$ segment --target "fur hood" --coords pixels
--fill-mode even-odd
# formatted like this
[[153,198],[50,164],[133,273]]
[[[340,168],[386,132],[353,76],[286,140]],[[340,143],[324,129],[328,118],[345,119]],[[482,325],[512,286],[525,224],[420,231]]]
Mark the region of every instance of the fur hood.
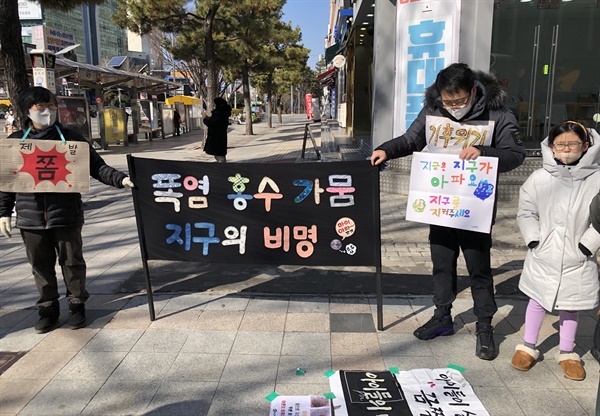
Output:
[[[475,78],[475,84],[477,88],[477,100],[475,107],[481,106],[493,110],[500,109],[507,101],[509,97],[507,92],[495,76],[495,75],[477,70],[473,71]],[[435,107],[442,107],[439,95],[436,89],[435,82],[427,88],[425,92],[424,105],[429,111],[433,111]]]

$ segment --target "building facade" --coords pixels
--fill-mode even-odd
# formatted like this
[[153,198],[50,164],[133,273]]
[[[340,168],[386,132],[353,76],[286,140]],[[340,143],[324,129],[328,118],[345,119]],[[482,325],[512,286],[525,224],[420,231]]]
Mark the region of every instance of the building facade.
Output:
[[68,11],[61,11],[44,8],[34,1],[19,1],[19,12],[22,29],[23,42],[35,44],[39,48],[47,49],[57,52],[65,47],[80,44],[74,51],[74,59],[83,63],[104,66],[112,57],[127,55],[128,47],[126,30],[118,28],[111,19],[116,9],[116,1],[109,0],[101,5],[84,4]]
[[[328,39],[333,40],[334,54],[342,54],[347,58],[344,67],[337,69],[336,82],[338,104],[346,103],[344,114],[337,113],[338,122],[368,150],[402,133],[410,123],[410,113],[418,113],[422,90],[433,82],[438,71],[453,62],[463,62],[475,69],[494,73],[509,92],[510,99],[507,104],[517,117],[524,142],[531,156],[538,156],[540,144],[554,124],[566,119],[578,120],[590,127],[598,128],[594,115],[600,112],[600,3],[596,0],[438,0],[331,0],[332,15]],[[407,28],[430,21],[431,27],[443,27],[443,41],[413,43]],[[436,36],[424,32],[423,39]],[[402,71],[414,71],[404,75]]]

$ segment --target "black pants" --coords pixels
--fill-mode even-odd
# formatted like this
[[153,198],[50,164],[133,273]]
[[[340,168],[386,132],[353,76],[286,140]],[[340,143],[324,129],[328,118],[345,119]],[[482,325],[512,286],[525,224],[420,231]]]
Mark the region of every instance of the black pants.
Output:
[[81,227],[78,227],[63,227],[44,230],[20,230],[24,242],[28,259],[32,267],[35,282],[40,297],[36,303],[38,307],[46,307],[57,301],[59,297],[57,278],[55,268],[57,257],[67,289],[66,295],[71,303],[84,303],[90,297],[85,288],[86,276],[86,264],[83,257]]
[[488,234],[431,225],[429,238],[433,268],[434,292],[433,302],[441,314],[449,314],[453,302],[457,295],[457,260],[461,248],[466,262],[471,284],[471,290],[474,303],[474,312],[480,322],[489,323],[497,310],[494,294],[494,289],[490,258],[491,242],[491,234]]

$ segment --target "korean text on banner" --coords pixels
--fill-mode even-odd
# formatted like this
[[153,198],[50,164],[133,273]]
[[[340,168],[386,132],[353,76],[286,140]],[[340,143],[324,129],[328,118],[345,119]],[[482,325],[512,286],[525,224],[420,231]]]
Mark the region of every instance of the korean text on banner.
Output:
[[393,137],[397,137],[405,133],[408,128],[417,117],[422,108],[423,97],[425,89],[434,83],[439,72],[449,65],[458,61],[461,0],[425,0],[417,2],[399,1],[397,6],[396,37],[396,65],[394,115]]
[[130,167],[136,187],[133,197],[149,258],[182,261],[207,261],[229,263],[326,265],[363,266],[376,264],[376,230],[373,223],[378,171],[367,161],[354,162],[293,164],[233,163],[222,164],[141,158],[129,156]]
[[498,159],[493,157],[480,157],[475,160],[460,160],[457,155],[421,152],[417,152],[413,154],[406,220],[478,232],[489,233],[491,228],[498,172]]
[[0,143],[0,190],[6,192],[18,192],[29,193],[38,192],[81,193],[89,191],[89,179],[90,175],[89,158],[89,146],[88,142],[67,141],[65,145],[61,141],[47,140],[34,140],[2,139]]
[[448,368],[437,369],[414,369],[393,374],[388,371],[347,371],[341,370],[329,378],[331,391],[336,395],[333,401],[336,416],[379,416],[383,414],[391,416],[430,415],[454,415],[489,416],[489,414],[475,394],[471,386],[458,370]]

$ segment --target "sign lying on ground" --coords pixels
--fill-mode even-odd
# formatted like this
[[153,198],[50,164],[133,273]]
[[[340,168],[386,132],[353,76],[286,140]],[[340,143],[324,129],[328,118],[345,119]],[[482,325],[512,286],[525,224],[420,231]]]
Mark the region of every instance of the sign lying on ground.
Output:
[[68,141],[64,143],[53,140],[38,140],[2,139],[0,143],[0,190],[6,192],[62,192],[66,193],[75,192],[89,192],[89,178],[90,174],[89,161],[89,144],[86,142]]
[[493,157],[479,157],[475,160],[460,160],[457,155],[421,152],[414,152],[412,161],[409,193],[406,214],[407,220],[478,232],[489,233],[491,228],[498,172],[498,159]]
[[472,388],[459,371],[449,368],[438,369],[415,369],[394,374],[389,371],[338,371],[329,378],[331,391],[335,396],[332,402],[336,416],[375,416],[382,415],[395,416],[418,415],[486,416],[490,416],[475,394]]

